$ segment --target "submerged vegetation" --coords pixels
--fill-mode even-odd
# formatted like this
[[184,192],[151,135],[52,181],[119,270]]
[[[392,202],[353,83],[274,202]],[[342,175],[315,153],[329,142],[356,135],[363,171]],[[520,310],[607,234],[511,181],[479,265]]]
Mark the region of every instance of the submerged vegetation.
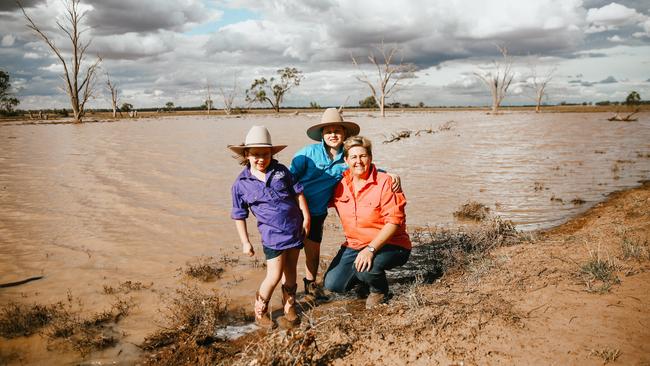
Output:
[[120,333],[115,330],[113,326],[126,316],[134,305],[131,301],[117,298],[110,309],[84,317],[80,301],[68,294],[67,303],[59,302],[52,305],[42,305],[38,304],[26,305],[14,303],[10,303],[4,306],[0,313],[0,335],[8,339],[23,336],[39,333],[47,338],[50,347],[64,347],[68,346],[83,356],[93,351],[103,349],[115,345],[120,337]]
[[461,206],[457,211],[452,214],[456,217],[463,219],[468,219],[478,221],[484,220],[489,217],[489,213],[490,209],[483,204],[475,201],[469,201]]

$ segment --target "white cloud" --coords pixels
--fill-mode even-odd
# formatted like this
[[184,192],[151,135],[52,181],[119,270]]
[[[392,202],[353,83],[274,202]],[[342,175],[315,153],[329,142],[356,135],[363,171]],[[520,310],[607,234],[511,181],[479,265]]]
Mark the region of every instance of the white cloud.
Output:
[[33,52],[26,52],[23,56],[23,58],[28,59],[39,59],[43,58],[38,54]]
[[600,8],[592,8],[588,10],[586,20],[590,23],[589,32],[592,33],[616,29],[622,26],[635,24],[644,21],[648,17],[637,12],[636,10],[617,3],[613,2]]
[[608,37],[607,40],[611,42],[614,42],[619,43],[624,41],[624,39],[623,39],[617,35],[613,35],[615,36]]
[[10,34],[9,34],[2,37],[1,44],[4,47],[10,47],[14,45],[16,38],[14,35]]
[[39,68],[42,70],[44,70],[50,72],[59,74],[64,72],[64,69],[62,64],[58,63],[54,63],[44,67]]

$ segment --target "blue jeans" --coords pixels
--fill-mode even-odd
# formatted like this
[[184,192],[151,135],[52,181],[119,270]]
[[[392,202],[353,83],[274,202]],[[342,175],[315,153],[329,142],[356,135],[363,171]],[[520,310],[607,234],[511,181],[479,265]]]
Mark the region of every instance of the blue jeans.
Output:
[[410,256],[410,250],[404,248],[396,245],[386,244],[376,253],[373,259],[372,265],[369,271],[357,272],[354,263],[359,251],[346,247],[342,247],[332,261],[324,277],[324,287],[331,291],[339,293],[349,291],[359,282],[367,284],[371,292],[388,294],[388,283],[385,271],[405,264]]

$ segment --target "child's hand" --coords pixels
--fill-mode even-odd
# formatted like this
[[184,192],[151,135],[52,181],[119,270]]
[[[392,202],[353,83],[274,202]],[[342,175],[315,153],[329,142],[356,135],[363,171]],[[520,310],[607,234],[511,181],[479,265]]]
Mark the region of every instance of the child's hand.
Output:
[[401,186],[401,181],[400,176],[390,173],[386,173],[392,178],[393,182],[391,188],[392,191],[396,193],[400,192],[402,191]]
[[250,242],[243,244],[243,251],[242,249],[243,254],[247,254],[250,257],[254,256],[255,252]]

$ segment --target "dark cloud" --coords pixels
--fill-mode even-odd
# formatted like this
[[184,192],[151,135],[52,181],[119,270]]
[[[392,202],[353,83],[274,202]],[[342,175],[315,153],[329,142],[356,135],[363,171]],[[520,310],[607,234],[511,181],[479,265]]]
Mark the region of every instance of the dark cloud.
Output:
[[607,84],[618,83],[618,81],[612,76],[608,76],[608,77],[598,82],[600,84]]
[[[0,2],[0,11],[7,11],[11,12],[19,9],[19,7],[15,0],[3,0],[1,1]],[[21,5],[25,8],[33,7],[41,3],[45,3],[45,0],[20,0]]]
[[166,1],[98,0],[88,0],[94,9],[87,13],[87,24],[93,28],[93,32],[97,34],[110,35],[123,34],[131,32],[142,33],[150,33],[164,30],[183,31],[188,24],[201,22],[207,20],[209,16],[209,10],[197,1],[183,6],[183,2],[173,1]]

